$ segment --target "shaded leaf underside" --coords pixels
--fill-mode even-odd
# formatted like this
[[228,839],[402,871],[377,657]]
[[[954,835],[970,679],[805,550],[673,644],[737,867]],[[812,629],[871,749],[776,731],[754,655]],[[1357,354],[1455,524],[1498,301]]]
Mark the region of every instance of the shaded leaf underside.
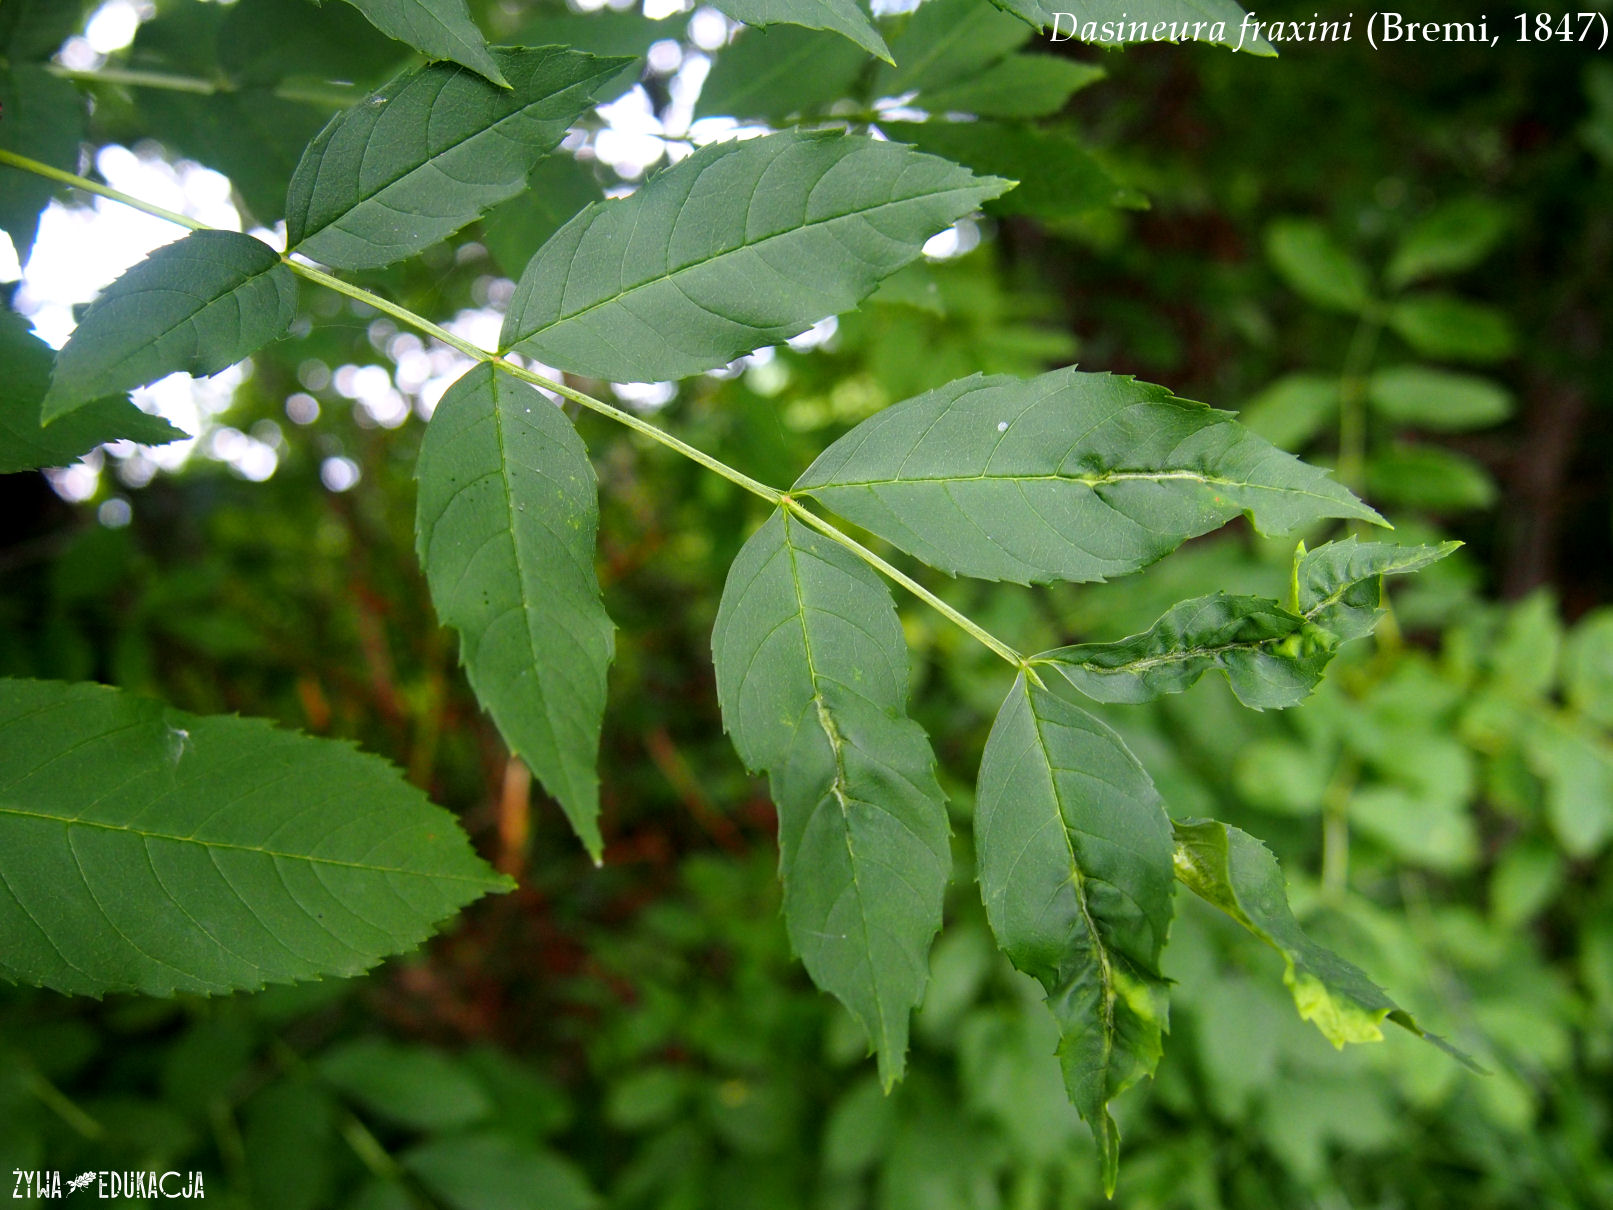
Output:
[[42,407],[47,421],[97,399],[151,382],[175,371],[207,376],[233,364],[285,333],[296,308],[296,280],[274,251],[256,238],[229,231],[199,230],[155,251],[112,283],[87,310],[67,345],[58,353],[52,382]]
[[446,60],[466,67],[498,85],[507,87],[510,83],[470,15],[465,0],[346,0],[384,33],[415,48],[429,59]]
[[736,20],[753,27],[786,24],[838,33],[877,57],[889,61],[891,52],[869,18],[854,0],[714,0],[714,6]]
[[0,474],[44,467],[66,466],[102,443],[125,439],[148,445],[160,445],[187,436],[162,418],[147,414],[122,397],[109,397],[86,404],[47,427],[40,424],[41,404],[50,381],[52,350],[30,332],[27,320],[13,312],[0,312]]

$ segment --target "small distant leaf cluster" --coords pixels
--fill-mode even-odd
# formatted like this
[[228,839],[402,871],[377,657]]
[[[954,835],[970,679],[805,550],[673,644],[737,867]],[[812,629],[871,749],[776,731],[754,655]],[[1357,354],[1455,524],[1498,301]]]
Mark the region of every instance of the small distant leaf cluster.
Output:
[[[974,374],[884,408],[830,445],[785,491],[758,483],[575,385],[676,380],[716,369],[857,306],[939,233],[976,212],[1054,219],[1135,201],[1052,115],[1099,71],[1025,46],[1050,19],[1039,6],[939,0],[879,27],[851,0],[734,0],[719,7],[752,26],[718,56],[700,106],[775,128],[754,138],[704,145],[612,201],[581,194],[519,268],[496,353],[460,346],[478,362],[440,399],[418,458],[417,550],[439,618],[458,633],[466,677],[512,751],[529,765],[597,862],[605,852],[596,761],[615,637],[593,562],[599,507],[591,458],[557,396],[625,422],[754,492],[768,511],[729,569],[711,638],[717,692],[733,745],[776,803],[786,929],[809,974],[865,1027],[886,1088],[903,1074],[910,1015],[922,998],[951,868],[948,812],[929,738],[908,713],[909,656],[888,578],[917,590],[1014,667],[979,769],[974,825],[980,888],[999,948],[1047,990],[1067,1092],[1100,1140],[1105,1184],[1113,1190],[1119,1141],[1108,1103],[1158,1064],[1169,1012],[1161,961],[1178,881],[1280,951],[1297,1008],[1337,1044],[1377,1038],[1382,1020],[1422,1031],[1357,969],[1299,933],[1274,859],[1258,840],[1215,820],[1172,820],[1145,768],[1083,702],[1147,702],[1218,670],[1252,709],[1290,707],[1314,689],[1339,644],[1373,631],[1382,577],[1424,567],[1452,549],[1343,539],[1298,552],[1282,599],[1218,594],[1177,604],[1141,635],[1022,655],[940,601],[852,532],[950,575],[1020,584],[1095,583],[1128,575],[1238,517],[1273,535],[1382,519],[1337,481],[1223,413],[1130,378],[1063,367],[1028,378]],[[475,857],[453,821],[371,756],[246,719],[193,717],[99,686],[8,681],[0,695],[0,972],[71,993],[217,991],[358,971],[413,944],[469,899],[509,884]],[[431,248],[534,188],[571,127],[617,90],[633,60],[556,45],[486,45],[461,0],[352,0],[356,9],[427,58],[341,108],[300,149],[280,200],[246,167],[237,185],[257,218],[286,220],[286,253],[241,233],[200,229],[157,251],[104,290],[55,358],[13,315],[4,324],[6,469],[56,464],[107,440],[173,440],[125,394],[170,372],[216,373],[288,332],[306,280],[372,303],[444,340],[442,328],[335,275],[384,269]],[[80,92],[27,59],[38,2],[8,8],[4,172],[42,206],[54,188],[16,170],[54,165],[73,178]],[[291,0],[243,0],[214,20],[232,79],[223,103],[308,106],[281,55],[248,38]],[[1323,305],[1379,308],[1359,273],[1302,227],[1274,233],[1273,257]],[[1483,328],[1437,295],[1394,301],[1387,321],[1412,344],[1448,352]],[[1401,252],[1389,277],[1403,285],[1451,261],[1450,236],[1436,231]],[[1379,407],[1415,408],[1430,383],[1414,368],[1371,388]],[[397,1075],[388,1064],[354,1057],[338,1076],[368,1087]],[[1166,19],[1198,6],[1157,0],[1130,8]],[[6,227],[26,248],[39,209]],[[903,97],[900,121],[876,107]]]
[[[1334,426],[1353,431],[1355,448],[1341,451],[1360,466],[1348,468],[1374,499],[1392,507],[1438,513],[1462,512],[1493,505],[1498,492],[1486,470],[1469,456],[1432,441],[1410,439],[1414,431],[1441,436],[1489,428],[1508,420],[1515,408],[1510,391],[1492,379],[1464,367],[1489,367],[1515,353],[1518,339],[1505,316],[1493,307],[1430,284],[1479,266],[1505,236],[1510,218],[1501,204],[1472,196],[1438,206],[1406,230],[1375,277],[1362,257],[1345,247],[1317,220],[1286,219],[1273,224],[1266,235],[1268,256],[1283,281],[1310,304],[1356,323],[1349,361],[1338,375],[1309,370],[1282,377],[1251,401],[1245,413],[1250,425],[1285,448],[1302,449],[1320,432]],[[1383,336],[1389,336],[1415,359],[1374,357]]]

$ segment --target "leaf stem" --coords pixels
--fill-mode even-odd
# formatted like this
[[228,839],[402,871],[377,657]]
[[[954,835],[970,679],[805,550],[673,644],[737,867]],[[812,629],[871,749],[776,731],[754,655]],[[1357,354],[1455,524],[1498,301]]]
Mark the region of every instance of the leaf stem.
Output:
[[1348,884],[1349,847],[1350,838],[1348,808],[1359,774],[1357,760],[1346,752],[1341,756],[1333,776],[1324,791],[1322,801],[1322,857],[1321,880],[1323,898],[1336,902],[1345,895]]
[[298,275],[372,307],[433,337],[475,360],[490,363],[503,372],[556,394],[607,417],[668,447],[771,503],[779,503],[780,493],[632,413],[513,363],[458,336],[412,311],[299,260],[287,257],[284,262]]
[[23,1078],[30,1092],[78,1134],[88,1140],[95,1141],[103,1138],[106,1132],[104,1126],[59,1089],[37,1069],[30,1066]]
[[770,503],[779,504],[783,498],[783,493],[749,476],[636,415],[581,392],[561,382],[553,380],[507,361],[489,356],[501,370],[607,417],[668,447]]
[[397,1162],[361,1120],[354,1114],[344,1114],[338,1129],[351,1149],[373,1176],[385,1181],[397,1181],[403,1172]]
[[1365,478],[1367,375],[1383,325],[1382,307],[1375,302],[1361,317],[1346,354],[1340,377],[1339,454],[1337,468],[1337,480],[1354,492],[1362,492]]
[[[805,507],[785,493],[747,475],[728,464],[638,416],[508,360],[465,339],[409,309],[333,275],[289,252],[280,259],[294,274],[368,306],[438,340],[475,361],[490,363],[497,369],[611,419],[667,447],[773,505],[782,507],[912,593],[1016,669],[1029,670],[1025,657],[873,551]],[[46,164],[0,149],[0,164],[7,164],[121,203],[194,230],[208,229],[207,224]]]
[[[229,81],[134,69],[104,67],[91,70],[72,69],[56,64],[46,64],[44,70],[56,77],[76,83],[148,88],[208,96],[255,91],[241,88]],[[356,87],[333,84],[300,84],[283,81],[265,90],[280,99],[334,108],[346,108],[362,98],[365,90]]]
[[129,195],[110,187],[19,154],[0,148],[0,164],[7,165],[113,200],[154,216],[194,230],[207,229],[207,224]]

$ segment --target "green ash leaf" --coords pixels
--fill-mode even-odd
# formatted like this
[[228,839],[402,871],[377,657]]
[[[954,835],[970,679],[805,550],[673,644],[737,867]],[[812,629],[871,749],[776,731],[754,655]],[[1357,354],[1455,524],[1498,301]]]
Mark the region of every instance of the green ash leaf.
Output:
[[200,230],[157,250],[113,282],[87,310],[67,345],[58,354],[52,382],[43,404],[43,418],[48,422],[93,400],[141,386],[179,370],[203,377],[220,371],[281,336],[289,326],[296,306],[296,279],[274,251],[256,238],[229,231]]
[[1329,543],[1303,554],[1297,567],[1298,605],[1305,618],[1337,636],[1341,641],[1361,637],[1373,631],[1381,615],[1381,576],[1412,573],[1443,559],[1461,547],[1461,542],[1448,541],[1432,546],[1403,546],[1372,542],[1362,543],[1352,536],[1338,542]]
[[746,766],[767,772],[779,816],[780,866],[788,934],[816,984],[838,997],[866,1028],[878,1055],[881,1078],[888,1089],[904,1070],[910,1012],[924,997],[929,944],[938,930],[950,861],[946,812],[927,736],[905,713],[909,676],[906,644],[887,588],[863,562],[789,513],[777,513],[745,544],[729,572],[712,637],[722,718]]
[[1340,1050],[1346,1043],[1382,1040],[1381,1023],[1386,1019],[1438,1046],[1467,1066],[1479,1070],[1470,1058],[1442,1039],[1423,1030],[1409,1013],[1395,1005],[1359,968],[1305,936],[1289,907],[1284,880],[1276,859],[1261,842],[1238,829],[1215,820],[1197,819],[1174,823],[1176,879],[1281,953],[1286,963],[1284,978],[1302,1018],[1311,1021]]
[[718,54],[696,102],[695,116],[730,115],[742,118],[762,117],[776,123],[793,114],[814,112],[827,107],[849,90],[868,62],[866,56],[845,39],[829,33],[790,26],[781,26],[770,29],[745,31]]
[[854,0],[714,0],[714,7],[736,20],[753,27],[785,24],[838,33],[878,58],[891,62],[890,50],[865,12]]
[[389,764],[343,743],[280,730],[263,720],[185,715],[156,702],[99,685],[0,680],[0,977],[71,993],[210,994],[332,975],[352,976],[424,940],[443,919],[488,891],[511,886],[475,856],[452,816],[432,805]]
[[[0,148],[72,173],[77,169],[80,140],[85,136],[86,100],[72,84],[30,64],[15,63],[9,67],[0,66]],[[41,214],[58,188],[50,181],[20,169],[0,166],[0,228],[10,236],[19,264],[29,260]]]
[[[1040,118],[1058,112],[1074,92],[1105,77],[1102,67],[1046,54],[1012,54],[973,76],[920,92],[916,104],[933,113],[968,113],[991,118]],[[1056,166],[1045,165],[1049,172]]]
[[1338,483],[1246,430],[1229,414],[1174,397],[1163,388],[1108,374],[1080,373],[1070,367],[1028,380],[978,374],[884,409],[834,443],[803,474],[794,488],[938,569],[979,578],[1027,583],[1055,580],[1092,581],[1127,574],[1155,561],[1187,539],[1209,531],[1243,512],[1264,533],[1282,533],[1330,516],[1382,520]]
[[511,86],[500,63],[471,17],[465,0],[346,0],[385,34],[415,48],[429,59],[445,60],[462,65],[503,88]]
[[592,105],[599,92],[630,60],[598,58],[561,47],[501,49],[495,55],[512,85],[503,89],[466,70],[440,63],[403,72],[362,103],[336,115],[310,143],[292,178],[287,200],[288,244],[295,250],[335,268],[358,269],[384,266],[439,242],[522,189],[534,165],[557,146],[572,123]]
[[1296,706],[1314,689],[1336,649],[1337,639],[1267,599],[1218,593],[1173,605],[1148,631],[1115,642],[1082,644],[1056,649],[1035,657],[1038,663],[1046,661],[1083,693],[1096,701],[1133,703],[1152,700],[1164,694],[1184,691],[1212,669],[1222,671],[1241,703],[1255,709]]
[[981,762],[974,824],[983,897],[992,931],[1014,966],[1040,981],[1062,1034],[1059,1055],[1068,1094],[1099,1140],[1106,1191],[1112,1195],[1118,1168],[1118,1131],[1107,1104],[1156,1068],[1168,1022],[1168,999],[1158,962],[1172,919],[1172,842],[1168,817],[1148,775],[1113,731],[1092,716],[1020,675],[999,712]]
[[461,634],[461,657],[473,689],[514,753],[524,760],[562,807],[596,863],[602,851],[596,761],[606,697],[606,675],[613,653],[613,626],[603,607],[593,562],[598,516],[596,480],[585,448],[566,415],[540,392],[484,364],[468,372],[444,395],[429,423],[418,458],[417,548],[439,618]]
[[1287,609],[1270,599],[1219,593],[1182,602],[1170,608],[1148,631],[1116,641],[1065,646],[1034,657],[1033,663],[1051,666],[1081,692],[1097,701],[1135,703],[1188,689],[1210,670],[1223,672],[1239,701],[1255,710],[1296,706],[1316,687],[1340,643],[1371,633],[1380,617],[1381,576],[1416,571],[1455,551],[1461,543],[1449,542],[1434,547],[1360,543],[1353,537],[1302,554],[1295,565],[1295,604]]
[[955,165],[889,142],[835,134],[782,133],[747,141],[711,145],[661,172],[628,197],[591,206],[560,230],[536,255],[521,278],[506,317],[501,344],[569,371],[617,381],[662,381],[710,370],[757,348],[795,336],[823,318],[847,310],[871,293],[880,280],[917,258],[929,237],[1007,187],[1009,182],[975,176]]
[[27,321],[13,312],[0,312],[0,474],[70,464],[102,443],[123,440],[158,446],[187,436],[162,418],[145,413],[122,396],[93,401],[47,427],[40,424],[41,404],[49,384],[52,365],[52,350],[29,331]]
[[1146,197],[1116,181],[1084,145],[1065,129],[994,121],[904,123],[880,122],[880,129],[891,138],[964,165],[977,172],[988,172],[1022,182],[1013,190],[985,206],[992,213],[1023,214],[1049,221],[1074,218],[1095,210],[1147,207]]

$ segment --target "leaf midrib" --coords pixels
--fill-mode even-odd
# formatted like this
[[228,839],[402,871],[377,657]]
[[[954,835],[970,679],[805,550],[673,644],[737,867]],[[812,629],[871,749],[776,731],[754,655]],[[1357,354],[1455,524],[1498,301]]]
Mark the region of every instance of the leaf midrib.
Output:
[[1021,673],[1027,711],[1031,719],[1036,741],[1046,763],[1060,832],[1070,858],[1071,882],[1082,917],[1097,956],[1102,991],[1101,1006],[1101,1019],[1103,1091],[1107,1093],[1114,1046],[1114,976],[1106,943],[1091,913],[1085,891],[1086,879],[1077,859],[1064,808],[1064,803],[1050,749],[1043,735],[1042,720],[1036,709],[1034,696],[1029,680]]
[[1208,658],[1234,651],[1256,651],[1263,647],[1274,645],[1292,636],[1286,635],[1270,637],[1252,641],[1235,642],[1214,646],[1202,646],[1176,649],[1143,657],[1117,665],[1101,665],[1082,660],[1065,658],[1045,661],[1050,664],[1078,667],[1096,674],[1134,674],[1158,667],[1199,658]]
[[874,488],[910,484],[951,484],[969,482],[1056,482],[1077,483],[1091,487],[1130,481],[1190,481],[1210,486],[1276,492],[1326,499],[1333,499],[1322,493],[1301,488],[1277,486],[1183,470],[1160,471],[1114,471],[1097,474],[1036,473],[1020,474],[1007,473],[991,474],[984,472],[973,474],[909,476],[859,480],[835,480],[799,488],[801,494],[814,495],[820,492],[845,488]]
[[[843,834],[853,890],[858,904],[857,918],[863,934],[863,951],[872,958],[873,943],[850,823],[850,814],[845,791],[848,780],[845,765],[842,738],[821,692],[807,617],[807,603],[797,562],[797,550],[791,534],[791,516],[782,511],[784,543],[788,556],[809,679],[812,687],[812,700],[820,726],[830,745],[835,766],[834,778],[829,788],[841,813],[844,825]],[[870,961],[870,980],[878,1013],[881,1037],[880,1054],[892,1053],[892,1041],[883,998]]]
[[380,874],[398,874],[431,880],[459,882],[482,886],[498,886],[497,882],[452,873],[434,873],[282,851],[264,847],[147,830],[126,824],[117,824],[26,810],[0,803],[0,815],[39,820],[60,824],[67,828],[81,827],[122,833],[144,840],[162,840],[199,846],[206,849],[255,853],[274,858]]

